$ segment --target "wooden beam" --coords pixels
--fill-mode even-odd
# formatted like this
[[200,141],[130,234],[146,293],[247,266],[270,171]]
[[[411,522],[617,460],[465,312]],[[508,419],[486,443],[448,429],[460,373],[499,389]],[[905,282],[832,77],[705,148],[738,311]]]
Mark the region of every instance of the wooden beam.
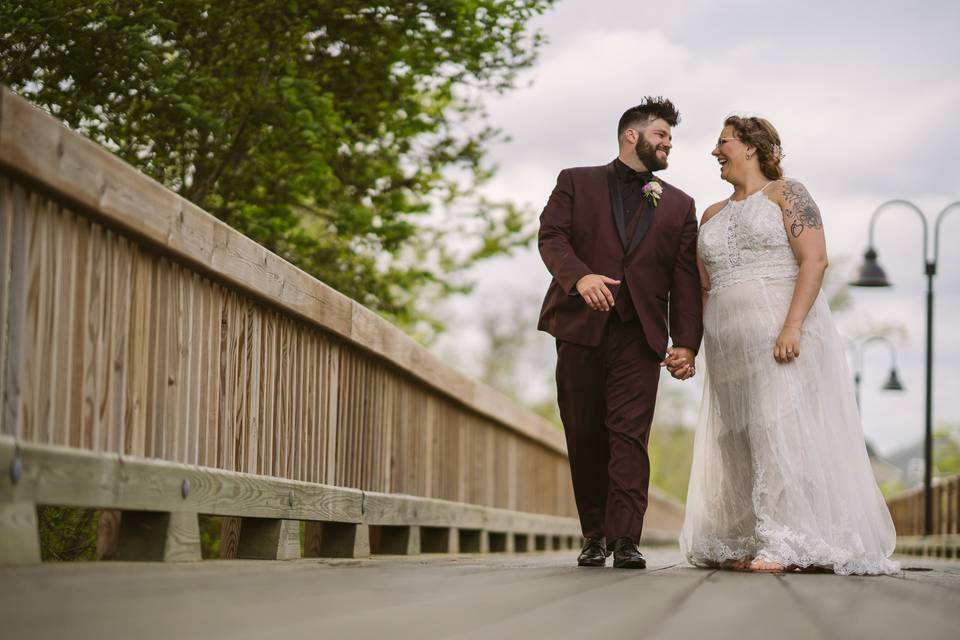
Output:
[[308,557],[358,558],[370,556],[370,535],[369,526],[365,524],[333,523],[316,523],[309,529],[307,544],[304,555]]
[[[230,472],[168,462],[123,457],[56,446],[26,443],[19,446],[22,473],[15,484],[9,474],[0,475],[0,532],[3,549],[0,556],[10,562],[38,562],[40,550],[31,551],[30,540],[37,538],[35,504],[122,510],[118,557],[132,559],[194,560],[200,558],[197,513],[243,517],[237,537],[222,533],[221,550],[224,557],[299,558],[299,520],[308,521],[304,556],[363,557],[370,555],[370,525],[377,527],[376,552],[414,554],[421,552],[421,526],[437,530],[426,533],[428,550],[445,547],[448,553],[472,552],[528,550],[548,536],[580,536],[577,519],[518,512],[449,501],[379,493]],[[0,435],[0,468],[8,468],[17,449],[12,438]],[[224,532],[229,524],[241,518],[224,518]]]
[[[23,472],[18,484],[12,484],[8,474],[0,475],[0,502],[16,501],[63,506],[77,506],[106,509],[157,511],[181,511],[217,515],[350,522],[359,522],[361,518],[362,491],[354,489],[272,478],[150,459],[135,458],[63,447],[22,443],[20,449]],[[0,436],[0,463],[5,470],[14,456],[15,446],[12,438]]]
[[125,511],[121,519],[117,559],[132,561],[163,561],[174,562],[197,561],[201,559],[200,539],[197,513],[191,512],[179,512]]
[[580,528],[578,519],[521,512],[420,497],[372,492],[364,492],[364,517],[367,522],[388,525],[402,525],[414,522],[422,526],[448,527],[521,533],[561,535],[580,535]]
[[264,518],[243,518],[241,524],[237,557],[248,559],[288,560],[301,558],[300,537],[300,521]]
[[96,556],[96,560],[112,560],[117,558],[117,552],[119,544],[122,512],[118,510],[100,510],[97,514],[97,533]]
[[370,531],[370,545],[371,553],[375,555],[416,555],[421,552],[420,527],[414,525],[410,526],[398,525],[373,525]]

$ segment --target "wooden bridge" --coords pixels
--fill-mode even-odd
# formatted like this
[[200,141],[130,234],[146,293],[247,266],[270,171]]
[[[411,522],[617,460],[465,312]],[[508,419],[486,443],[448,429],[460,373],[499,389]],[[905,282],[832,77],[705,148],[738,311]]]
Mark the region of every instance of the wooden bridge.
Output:
[[[697,631],[743,636],[832,637],[849,606],[866,631],[908,629],[915,637],[957,637],[960,576],[951,562],[899,578],[775,577],[706,572],[687,567],[670,547],[651,551],[651,571],[576,570],[571,559],[580,542],[562,432],[500,394],[450,369],[389,323],[304,273],[3,88],[0,92],[0,547],[0,614],[3,628],[27,637],[264,636],[282,630],[299,635],[433,637],[456,635],[691,637]],[[37,507],[95,508],[99,516],[97,550],[109,563],[41,564]],[[653,490],[644,543],[675,541],[683,506]],[[220,561],[200,563],[200,517],[221,518]],[[956,533],[956,510],[944,526],[943,534]],[[939,544],[941,555],[953,555],[950,544]]]

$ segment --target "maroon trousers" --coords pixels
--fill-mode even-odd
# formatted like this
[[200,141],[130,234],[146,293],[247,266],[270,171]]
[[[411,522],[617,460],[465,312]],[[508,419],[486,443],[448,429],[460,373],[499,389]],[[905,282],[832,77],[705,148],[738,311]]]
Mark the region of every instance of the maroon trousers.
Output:
[[606,537],[610,543],[620,537],[628,537],[639,543],[648,499],[650,468],[648,443],[660,373],[660,357],[650,349],[638,321],[625,321],[611,311],[604,339],[598,346],[588,347],[558,340],[557,380],[558,402],[565,431],[575,497],[584,537]]

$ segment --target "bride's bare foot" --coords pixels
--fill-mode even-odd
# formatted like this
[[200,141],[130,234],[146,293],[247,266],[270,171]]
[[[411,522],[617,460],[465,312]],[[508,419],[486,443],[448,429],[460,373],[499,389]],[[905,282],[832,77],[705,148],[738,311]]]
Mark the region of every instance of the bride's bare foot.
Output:
[[749,563],[749,570],[753,572],[766,573],[784,573],[784,567],[782,564],[756,559]]
[[750,571],[753,558],[748,556],[732,564],[731,568],[736,571]]

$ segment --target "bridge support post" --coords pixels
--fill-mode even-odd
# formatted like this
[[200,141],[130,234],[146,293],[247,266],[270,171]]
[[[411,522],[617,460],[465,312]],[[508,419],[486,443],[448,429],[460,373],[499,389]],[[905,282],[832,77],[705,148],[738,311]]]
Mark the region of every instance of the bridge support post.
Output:
[[525,533],[516,533],[508,535],[507,537],[513,541],[513,549],[510,551],[519,552],[527,552],[531,550],[530,535]]
[[136,561],[145,560],[179,562],[201,561],[200,537],[197,513],[188,512],[124,511],[121,517],[119,539],[117,549],[117,559]]
[[370,547],[373,554],[399,555],[418,555],[421,551],[421,528],[416,525],[375,525],[370,535],[371,541]]
[[420,528],[420,551],[423,553],[459,553],[460,540],[460,536],[457,529],[453,527],[437,527],[425,526]]
[[479,533],[479,544],[478,553],[488,553],[491,551],[490,542],[490,537],[489,532],[485,530],[481,530]]
[[477,529],[451,529],[451,531],[456,531],[458,544],[457,553],[484,553],[489,552],[489,540],[487,536],[486,531]]
[[360,558],[370,556],[370,537],[369,526],[365,524],[330,522],[319,522],[307,521],[306,526],[306,543],[304,551],[304,557]]
[[299,521],[269,518],[258,518],[246,517],[242,520],[237,554],[238,558],[280,560],[299,559],[301,555],[299,532]]
[[26,502],[6,502],[0,504],[0,564],[33,564],[41,562],[38,522],[35,504]]
[[485,531],[488,542],[488,550],[491,552],[514,552],[514,542],[513,535],[507,532]]
[[122,512],[118,510],[114,510],[100,509],[97,514],[97,532],[96,555],[97,560],[113,560],[117,558],[117,551],[119,544],[120,529],[122,516]]

